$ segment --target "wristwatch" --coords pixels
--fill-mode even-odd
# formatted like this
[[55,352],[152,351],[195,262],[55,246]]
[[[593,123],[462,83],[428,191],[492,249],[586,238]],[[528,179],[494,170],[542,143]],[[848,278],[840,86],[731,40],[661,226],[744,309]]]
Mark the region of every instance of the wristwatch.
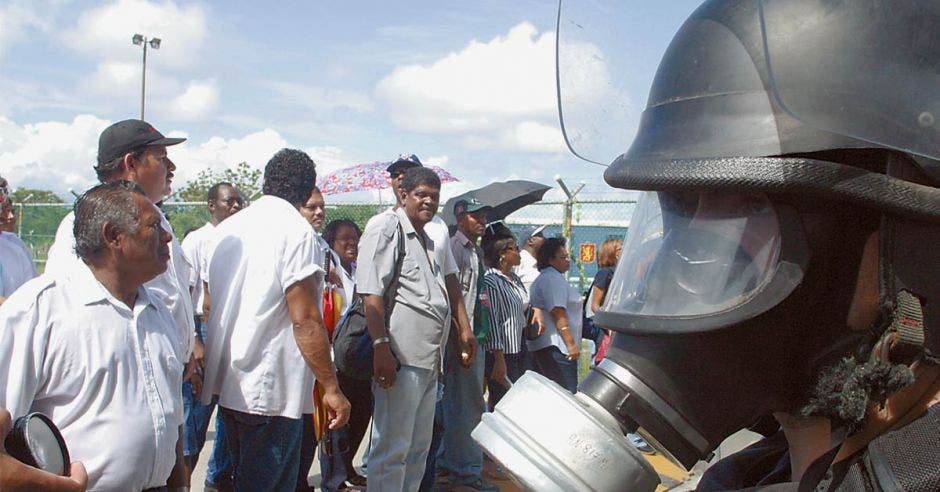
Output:
[[375,347],[380,344],[385,343],[389,343],[391,339],[387,336],[383,336],[376,339],[372,342],[372,346]]

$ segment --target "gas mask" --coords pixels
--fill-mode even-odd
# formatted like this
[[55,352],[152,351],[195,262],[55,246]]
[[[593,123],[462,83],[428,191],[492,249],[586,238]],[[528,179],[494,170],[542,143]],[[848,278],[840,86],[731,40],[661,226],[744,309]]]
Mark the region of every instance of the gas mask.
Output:
[[[623,436],[636,430],[661,454],[686,468],[705,458],[728,436],[775,411],[801,413],[823,373],[848,359],[864,361],[890,331],[888,322],[912,311],[920,316],[921,339],[887,358],[895,364],[940,363],[940,209],[940,101],[935,84],[940,55],[940,39],[931,26],[940,21],[940,3],[911,1],[888,5],[876,0],[708,0],[680,26],[654,25],[663,12],[656,4],[603,2],[560,3],[557,32],[559,112],[567,145],[577,157],[606,167],[605,180],[616,188],[645,191],[638,201],[606,299],[593,323],[615,333],[606,358],[592,370],[572,397],[535,373],[527,373],[473,432],[475,440],[526,487],[535,490],[652,490],[660,480],[644,458]],[[879,318],[867,330],[846,325],[866,244],[877,234],[879,249]],[[648,104],[640,116],[627,114],[633,105],[628,93],[648,73],[636,51],[663,29],[676,30],[651,81]]]
[[[756,193],[648,193],[639,198],[603,308],[595,317],[595,324],[616,332],[606,358],[583,380],[575,397],[555,388],[538,374],[527,373],[494,412],[485,416],[474,436],[531,490],[549,490],[557,487],[584,490],[649,490],[660,480],[623,435],[638,430],[657,451],[687,468],[708,455],[725,437],[774,411],[796,409],[805,401],[819,371],[851,353],[866,332],[853,333],[845,324],[852,292],[861,256],[867,238],[878,228],[878,220],[832,203]],[[548,418],[535,408],[553,408]],[[596,468],[608,462],[603,474]]]

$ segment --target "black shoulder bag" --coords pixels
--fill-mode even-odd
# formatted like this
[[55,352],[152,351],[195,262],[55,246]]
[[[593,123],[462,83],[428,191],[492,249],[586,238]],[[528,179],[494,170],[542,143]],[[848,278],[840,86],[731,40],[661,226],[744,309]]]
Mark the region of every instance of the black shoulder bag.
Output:
[[[351,378],[365,381],[371,379],[373,374],[373,356],[374,352],[366,321],[364,306],[361,298],[354,289],[352,297],[352,303],[337,325],[333,338],[334,362],[338,371]],[[394,304],[405,251],[405,243],[404,232],[399,221],[398,227],[399,237],[398,243],[399,249],[396,261],[393,277],[383,296],[385,311],[385,326],[388,326],[389,321]]]

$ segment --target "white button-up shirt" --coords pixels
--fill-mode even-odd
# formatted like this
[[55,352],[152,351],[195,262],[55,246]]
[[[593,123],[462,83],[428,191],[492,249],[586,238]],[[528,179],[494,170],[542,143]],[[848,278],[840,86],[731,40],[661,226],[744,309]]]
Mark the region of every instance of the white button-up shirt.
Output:
[[201,399],[207,404],[213,395],[218,395],[220,406],[250,414],[299,418],[302,413],[312,413],[313,374],[306,364],[296,343],[286,300],[286,290],[294,284],[314,275],[317,284],[316,303],[322,309],[323,262],[315,232],[295,208],[285,200],[272,196],[264,196],[218,225],[209,254],[208,280],[211,303],[207,332],[205,378]]
[[86,266],[66,277],[42,276],[25,284],[0,307],[0,402],[15,418],[31,412],[43,412],[58,426],[68,446],[71,459],[83,462],[89,474],[88,490],[138,490],[165,485],[176,461],[176,449],[183,412],[180,390],[183,367],[177,334],[170,314],[162,302],[143,288],[138,288],[138,297],[132,309],[109,293]]
[[[193,349],[195,328],[192,303],[188,282],[189,276],[189,266],[183,255],[181,247],[165,217],[161,213],[162,227],[173,235],[170,247],[170,260],[166,271],[145,284],[145,287],[162,300],[166,305],[173,317],[187,362]],[[71,212],[64,217],[57,230],[55,240],[49,250],[44,273],[54,275],[68,274],[75,269],[81,270],[87,268],[85,264],[74,252],[75,242],[73,232],[75,213]]]
[[205,259],[208,254],[208,249],[215,227],[211,222],[207,222],[205,225],[191,232],[183,239],[181,246],[183,254],[190,267],[190,273],[188,281],[191,291],[191,298],[195,314],[203,315],[204,288],[203,290],[204,271],[206,268]]
[[0,232],[0,296],[7,297],[23,284],[37,275],[31,256],[26,246],[18,236],[7,232]]

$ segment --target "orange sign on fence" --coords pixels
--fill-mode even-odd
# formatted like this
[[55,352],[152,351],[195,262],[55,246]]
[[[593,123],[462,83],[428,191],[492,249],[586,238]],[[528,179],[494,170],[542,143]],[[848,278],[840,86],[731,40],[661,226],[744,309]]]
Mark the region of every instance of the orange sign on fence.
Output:
[[580,263],[594,263],[596,260],[596,244],[592,243],[581,243],[580,245],[579,258]]

